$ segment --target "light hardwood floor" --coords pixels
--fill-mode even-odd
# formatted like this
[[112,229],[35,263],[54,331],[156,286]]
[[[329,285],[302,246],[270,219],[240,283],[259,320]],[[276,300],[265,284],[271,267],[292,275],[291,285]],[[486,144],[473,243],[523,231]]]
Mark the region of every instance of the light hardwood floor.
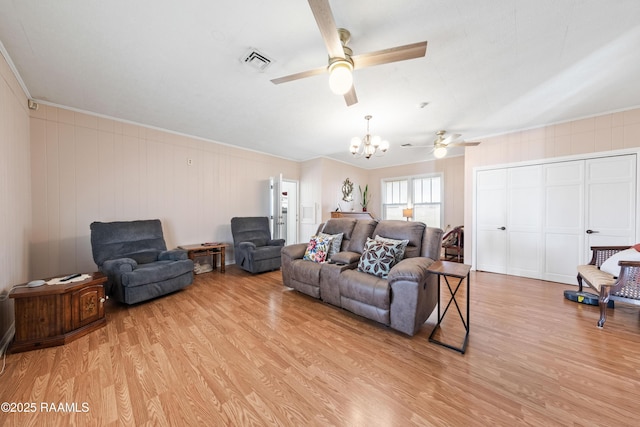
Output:
[[[226,274],[214,272],[196,276],[195,284],[182,291],[153,301],[130,307],[108,302],[106,327],[65,346],[8,355],[6,371],[0,378],[0,402],[36,403],[36,413],[0,413],[0,426],[84,425],[205,425],[468,426],[485,425],[496,426],[610,426],[639,425],[640,408],[640,308],[619,304],[611,311],[604,329],[597,329],[598,308],[564,300],[562,291],[572,287],[560,284],[486,273],[472,273],[470,342],[465,356],[427,341],[435,320],[430,319],[416,336],[409,337],[283,287],[280,272],[252,275],[230,265]],[[455,323],[457,312],[449,312],[441,338],[458,340],[461,326]],[[41,404],[76,404],[78,412],[60,413],[43,411]]]

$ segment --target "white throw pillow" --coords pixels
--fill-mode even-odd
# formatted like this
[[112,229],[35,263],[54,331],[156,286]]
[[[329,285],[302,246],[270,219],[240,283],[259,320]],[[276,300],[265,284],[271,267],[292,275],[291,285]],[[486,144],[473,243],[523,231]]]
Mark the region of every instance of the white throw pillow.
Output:
[[620,267],[618,264],[619,261],[640,261],[640,252],[632,247],[628,249],[621,251],[615,254],[610,257],[601,265],[600,270],[610,274],[617,278],[620,273]]

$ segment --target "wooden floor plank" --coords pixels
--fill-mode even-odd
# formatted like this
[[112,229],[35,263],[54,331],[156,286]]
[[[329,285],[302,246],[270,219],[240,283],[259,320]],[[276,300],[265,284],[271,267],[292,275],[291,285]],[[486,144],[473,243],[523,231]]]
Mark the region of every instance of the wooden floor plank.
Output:
[[[598,308],[565,300],[562,291],[576,287],[536,280],[472,271],[470,335],[466,355],[428,342],[435,323],[434,314],[413,338],[284,287],[279,270],[254,276],[230,265],[224,275],[217,271],[196,276],[194,284],[182,291],[131,307],[108,301],[107,326],[64,346],[7,355],[6,371],[0,378],[0,402],[59,403],[88,402],[88,413],[0,413],[0,425],[283,425],[421,425],[438,426],[465,425],[633,426],[640,416],[640,308],[616,303],[603,329],[597,329]],[[453,305],[438,333],[441,339],[458,341],[464,332]],[[463,287],[457,297],[462,309],[466,296]]]

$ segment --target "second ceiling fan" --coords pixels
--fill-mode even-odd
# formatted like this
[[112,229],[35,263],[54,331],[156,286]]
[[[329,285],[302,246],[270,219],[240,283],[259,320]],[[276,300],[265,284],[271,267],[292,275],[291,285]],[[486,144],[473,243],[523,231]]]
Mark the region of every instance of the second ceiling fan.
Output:
[[358,55],[353,55],[352,51],[347,45],[351,36],[348,30],[342,28],[337,29],[328,0],[308,0],[328,52],[329,58],[329,65],[271,80],[275,84],[284,83],[329,72],[330,76],[329,81],[332,91],[337,94],[343,95],[348,106],[358,103],[358,101],[353,83],[352,71],[357,69],[422,57],[426,54],[427,41],[425,41]]
[[475,142],[458,141],[458,138],[460,138],[461,134],[452,134],[445,137],[446,131],[444,130],[440,130],[436,132],[436,138],[433,142],[433,145],[414,145],[409,143],[400,145],[404,148],[430,148],[435,158],[442,158],[447,155],[448,148],[461,146],[465,147],[472,146],[476,146],[480,144],[480,142],[473,141]]

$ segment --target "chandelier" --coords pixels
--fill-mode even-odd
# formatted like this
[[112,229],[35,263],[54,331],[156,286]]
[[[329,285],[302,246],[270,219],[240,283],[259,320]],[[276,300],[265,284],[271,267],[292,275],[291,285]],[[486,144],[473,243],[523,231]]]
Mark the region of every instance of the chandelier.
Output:
[[380,136],[376,135],[372,136],[369,130],[369,122],[372,117],[370,114],[364,117],[367,121],[367,131],[365,136],[361,138],[359,137],[352,137],[350,145],[350,152],[356,157],[364,157],[368,159],[374,155],[381,156],[389,149],[389,142],[385,140],[383,141]]

